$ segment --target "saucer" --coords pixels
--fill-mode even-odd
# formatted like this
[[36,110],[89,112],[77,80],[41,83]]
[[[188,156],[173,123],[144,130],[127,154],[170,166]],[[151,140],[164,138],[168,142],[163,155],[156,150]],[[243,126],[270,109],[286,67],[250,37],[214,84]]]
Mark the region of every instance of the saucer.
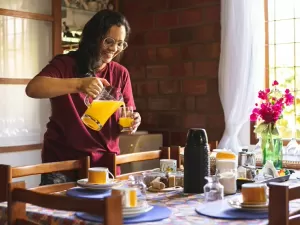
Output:
[[89,183],[87,178],[85,178],[77,181],[77,185],[80,187],[92,190],[106,190],[110,189],[115,186],[122,185],[122,181],[113,179],[109,179],[108,183],[104,184],[99,184]]
[[134,211],[130,210],[126,210],[124,208],[122,213],[124,218],[129,218],[136,217],[147,212],[148,212],[153,209],[153,206],[147,205],[148,206],[137,208],[139,207],[134,207],[136,208]]
[[268,202],[264,204],[254,204],[248,205],[250,204],[244,204],[242,201],[241,197],[237,197],[228,200],[228,204],[232,207],[236,209],[247,211],[256,211],[263,212],[268,211]]

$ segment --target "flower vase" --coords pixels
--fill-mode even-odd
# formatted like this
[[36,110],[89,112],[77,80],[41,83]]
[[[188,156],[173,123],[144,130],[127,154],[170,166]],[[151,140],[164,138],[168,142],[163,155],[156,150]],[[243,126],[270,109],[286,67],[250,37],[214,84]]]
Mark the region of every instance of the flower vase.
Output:
[[[283,153],[283,143],[281,137],[278,135],[274,135],[274,132],[267,132],[261,134],[261,139],[262,159],[263,157],[262,162],[264,166],[267,161],[272,161],[276,169],[282,169]],[[275,133],[278,133],[276,126],[275,128],[277,132]]]

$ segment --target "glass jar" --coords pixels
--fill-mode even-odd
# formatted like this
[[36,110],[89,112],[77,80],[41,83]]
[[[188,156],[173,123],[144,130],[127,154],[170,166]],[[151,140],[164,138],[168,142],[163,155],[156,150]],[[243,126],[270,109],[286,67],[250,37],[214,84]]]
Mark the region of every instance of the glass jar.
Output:
[[170,179],[170,177],[174,177],[175,179],[175,185],[173,186],[180,187],[184,187],[184,173],[180,171],[178,171],[174,173],[168,173],[169,181]]
[[219,182],[219,175],[214,175],[210,177],[204,177],[206,178],[208,182],[203,188],[204,190],[205,202],[220,200],[224,198],[224,189],[223,185]]
[[144,200],[146,200],[146,193],[147,187],[145,183],[144,182],[144,175],[140,174],[136,174],[138,175],[130,175],[129,178],[128,183],[128,187],[133,188],[137,188],[139,192],[138,194],[138,198]]

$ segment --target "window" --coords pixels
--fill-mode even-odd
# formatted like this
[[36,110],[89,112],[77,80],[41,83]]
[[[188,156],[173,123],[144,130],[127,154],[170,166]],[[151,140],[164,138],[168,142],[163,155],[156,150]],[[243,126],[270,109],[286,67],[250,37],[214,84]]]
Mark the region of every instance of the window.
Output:
[[282,88],[288,88],[294,92],[295,99],[295,103],[293,107],[290,107],[285,110],[284,118],[280,122],[280,128],[281,134],[284,139],[289,139],[295,136],[300,139],[300,0],[266,0],[266,59],[266,85],[271,86],[272,81],[277,80]]

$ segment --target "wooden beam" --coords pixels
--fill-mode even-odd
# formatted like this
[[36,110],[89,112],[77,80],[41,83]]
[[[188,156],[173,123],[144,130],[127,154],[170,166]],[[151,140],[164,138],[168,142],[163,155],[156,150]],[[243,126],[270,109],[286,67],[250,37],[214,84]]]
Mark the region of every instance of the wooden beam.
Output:
[[62,25],[61,17],[62,19],[61,6],[61,0],[52,0],[52,15],[53,19],[52,30],[52,38],[53,42],[52,43],[53,46],[52,51],[53,56],[57,55],[62,53],[62,27],[61,23]]
[[5,147],[7,146],[0,147],[0,153],[17,152],[27,151],[36,150],[41,150],[42,148],[42,144],[32,144],[30,145],[13,146],[9,146]]
[[0,78],[0,84],[6,84],[21,85],[27,85],[31,79],[27,78],[29,79],[17,78]]
[[15,17],[19,18],[30,19],[37,20],[48,21],[53,22],[54,20],[53,16],[51,15],[42,14],[27,12],[13,10],[0,8],[0,15],[5,16]]

